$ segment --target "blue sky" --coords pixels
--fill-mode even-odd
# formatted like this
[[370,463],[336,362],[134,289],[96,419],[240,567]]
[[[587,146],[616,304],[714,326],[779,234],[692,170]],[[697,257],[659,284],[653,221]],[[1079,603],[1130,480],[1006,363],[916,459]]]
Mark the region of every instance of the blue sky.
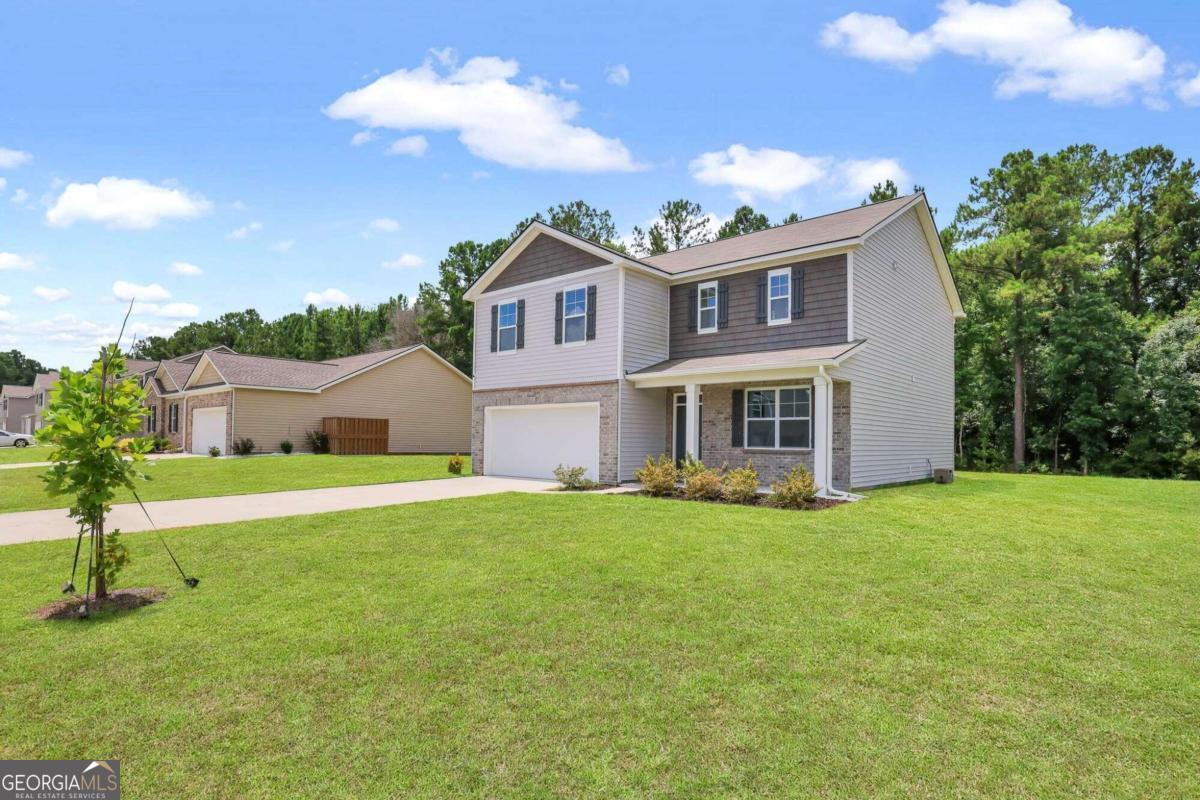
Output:
[[688,196],[721,219],[746,199],[775,219],[793,210],[809,216],[859,203],[870,180],[890,174],[925,186],[944,223],[968,191],[968,181],[1013,149],[1051,150],[1085,140],[1116,151],[1159,142],[1195,158],[1200,117],[1200,10],[1186,2],[1117,2],[863,0],[823,3],[686,4],[609,2],[577,8],[561,3],[201,3],[22,3],[8,5],[0,63],[0,348],[16,347],[49,364],[82,365],[119,321],[126,296],[138,297],[137,331],[165,333],[188,321],[253,306],[268,318],[303,309],[307,295],[374,303],[430,279],[450,243],[505,235],[521,217],[575,198],[612,211],[623,232],[650,220],[665,199]]

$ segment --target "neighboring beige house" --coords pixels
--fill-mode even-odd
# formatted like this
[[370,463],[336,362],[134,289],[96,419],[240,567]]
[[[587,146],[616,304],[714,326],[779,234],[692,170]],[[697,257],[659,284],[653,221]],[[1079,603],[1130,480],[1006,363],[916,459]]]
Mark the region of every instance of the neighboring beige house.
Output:
[[954,464],[954,326],[964,314],[925,195],[916,194],[639,259],[533,222],[464,294],[475,306],[473,433],[473,470],[478,474],[550,478],[557,463],[586,467],[588,476],[606,482],[628,481],[647,457],[695,455],[711,465],[753,463],[764,483],[804,464],[824,493],[924,478]]
[[424,345],[317,362],[244,355],[223,346],[152,364],[152,368],[142,369],[148,362],[130,362],[128,373],[138,375],[147,392],[145,433],[165,435],[173,445],[192,453],[205,453],[214,445],[223,453],[230,452],[235,441],[250,437],[259,452],[279,452],[281,441],[290,440],[297,452],[306,449],[305,433],[321,429],[324,417],[387,418],[391,453],[468,453],[470,446],[471,380]]
[[60,376],[56,370],[36,375],[32,388],[33,407],[28,413],[25,421],[28,426],[28,430],[23,432],[32,433],[44,426],[44,415],[50,401],[50,394]]
[[0,389],[0,429],[12,433],[30,433],[34,431],[25,429],[30,425],[34,404],[32,387],[11,385],[3,385]]

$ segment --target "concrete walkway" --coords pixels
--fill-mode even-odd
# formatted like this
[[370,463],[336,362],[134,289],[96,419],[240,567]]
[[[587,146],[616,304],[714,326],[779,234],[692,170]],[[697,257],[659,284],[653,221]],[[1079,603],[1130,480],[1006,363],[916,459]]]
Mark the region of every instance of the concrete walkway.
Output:
[[[159,529],[204,525],[329,512],[512,492],[543,492],[556,489],[556,482],[525,479],[474,476],[468,477],[359,486],[287,491],[244,495],[147,502],[145,507]],[[74,537],[79,530],[62,509],[0,514],[0,545]],[[150,530],[151,526],[138,504],[114,505],[107,527],[127,532]]]
[[[189,453],[162,453],[160,454],[147,454],[146,461],[170,460],[188,458],[196,458],[200,456]],[[19,462],[7,464],[0,464],[0,470],[41,467],[49,467],[53,462],[44,461],[40,462]]]

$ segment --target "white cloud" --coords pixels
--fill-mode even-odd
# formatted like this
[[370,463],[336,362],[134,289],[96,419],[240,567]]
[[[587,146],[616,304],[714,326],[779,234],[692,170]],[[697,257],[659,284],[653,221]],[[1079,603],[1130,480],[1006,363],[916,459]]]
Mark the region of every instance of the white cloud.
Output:
[[245,239],[251,234],[262,230],[264,226],[261,222],[253,221],[230,232],[227,236],[228,239],[237,240]]
[[367,226],[365,234],[388,234],[398,232],[401,228],[400,224],[397,220],[390,218],[380,218],[372,220]]
[[28,200],[29,196],[28,192],[22,188],[18,188],[13,191],[10,202],[17,205],[23,204]]
[[579,85],[560,78],[558,85],[561,91],[576,91],[580,88]]
[[396,259],[382,262],[381,266],[386,269],[403,269],[418,268],[424,265],[424,260],[420,257],[416,255],[408,253],[404,253]]
[[345,305],[351,302],[350,297],[344,292],[335,288],[328,288],[321,292],[309,291],[304,296],[304,303],[307,305],[326,306]]
[[280,240],[271,245],[269,249],[273,252],[284,254],[289,252],[295,244],[295,240]]
[[48,302],[52,303],[60,301],[68,297],[71,293],[69,289],[65,288],[50,288],[42,286],[35,286],[32,291],[32,294]]
[[1182,80],[1176,84],[1176,93],[1179,99],[1186,104],[1193,106],[1200,105],[1200,71],[1195,76],[1187,80]]
[[[39,341],[76,345],[76,350],[89,351],[101,345],[115,341],[120,328],[119,322],[98,323],[69,313],[21,325],[16,332],[30,339]],[[180,327],[179,323],[152,324],[140,319],[131,319],[125,331],[125,342],[148,336],[169,336]]]
[[203,268],[188,262],[178,261],[171,264],[170,271],[172,274],[190,277],[198,277],[204,274]]
[[8,305],[11,301],[11,297],[7,295],[0,294],[0,307]]
[[368,129],[356,133],[351,137],[350,144],[356,147],[364,145],[373,141],[377,138],[377,134],[373,131]]
[[440,73],[431,58],[415,69],[402,69],[381,77],[362,88],[345,93],[323,110],[330,118],[353,120],[366,127],[413,131],[457,131],[459,139],[476,157],[518,168],[580,172],[634,171],[640,168],[620,139],[604,137],[592,129],[571,123],[580,113],[580,106],[551,92],[544,81],[535,80],[523,85],[512,82],[520,70],[517,61],[490,57],[473,57],[459,68],[455,54],[439,50]]
[[423,155],[428,149],[428,140],[422,135],[414,135],[398,139],[391,143],[387,149],[387,154],[392,155],[399,155],[419,157]]
[[894,18],[854,12],[827,24],[822,31],[821,44],[860,58],[909,69],[942,51],[992,64],[1002,69],[996,87],[997,96],[1008,99],[1027,93],[1044,93],[1054,100],[1102,104],[1124,102],[1139,94],[1152,106],[1162,101],[1157,98],[1167,56],[1151,39],[1131,28],[1091,27],[1073,18],[1072,8],[1057,0],[1018,0],[1007,6],[968,0],[945,0],[939,7],[942,15],[926,30],[914,33],[903,28]]
[[27,152],[8,148],[0,147],[0,169],[11,169],[22,166],[32,160],[32,156]]
[[629,68],[624,64],[617,64],[607,67],[606,72],[606,81],[611,84],[622,87],[629,86],[631,76]]
[[4,191],[7,186],[7,179],[0,177],[0,192]]
[[46,222],[53,227],[67,227],[80,220],[102,223],[111,229],[146,230],[167,219],[190,219],[208,212],[212,207],[210,202],[200,195],[189,194],[180,189],[154,185],[139,179],[126,179],[109,176],[91,184],[70,183],[46,213]]
[[15,270],[28,271],[34,269],[34,264],[31,258],[14,253],[8,252],[0,252],[0,271]]
[[833,159],[821,156],[807,156],[781,149],[767,148],[752,150],[741,144],[734,144],[726,150],[704,153],[690,162],[689,169],[695,179],[704,185],[727,185],[733,188],[736,196],[744,202],[750,202],[756,194],[777,200],[787,194],[824,178],[832,165]]
[[0,323],[9,323],[14,322],[15,318],[10,312],[0,309]]
[[897,160],[893,158],[873,158],[860,160],[851,160],[841,163],[838,167],[836,176],[842,193],[848,195],[868,195],[876,184],[882,184],[891,179],[903,193],[911,181],[910,177]]
[[119,280],[113,283],[112,290],[113,295],[116,299],[127,301],[134,300],[151,303],[166,300],[171,297],[170,292],[159,284],[153,283],[146,285],[140,285],[125,281]]
[[195,304],[183,302],[174,302],[163,304],[148,302],[146,303],[134,303],[132,311],[135,315],[145,315],[170,319],[193,319],[199,315],[199,307]]

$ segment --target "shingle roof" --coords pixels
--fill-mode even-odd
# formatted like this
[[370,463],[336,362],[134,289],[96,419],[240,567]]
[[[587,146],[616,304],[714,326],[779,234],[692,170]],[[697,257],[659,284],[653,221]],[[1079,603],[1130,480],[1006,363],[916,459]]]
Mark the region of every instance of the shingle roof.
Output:
[[643,377],[665,377],[707,372],[735,371],[753,369],[775,369],[806,366],[813,362],[831,361],[846,355],[862,344],[865,339],[834,344],[775,350],[746,352],[724,355],[670,359],[628,374],[630,378]]
[[174,387],[163,384],[163,391],[174,391],[183,387],[195,366],[195,363],[187,363],[177,360],[167,360],[162,362],[163,366],[175,385]]
[[908,195],[890,200],[811,218],[757,232],[684,248],[655,256],[641,258],[642,262],[672,274],[795,250],[859,237],[906,204],[913,201],[916,195]]
[[137,375],[155,369],[159,362],[155,360],[149,360],[129,358],[126,361],[126,373],[133,375]]
[[32,386],[26,386],[10,385],[4,384],[0,390],[1,393],[11,398],[18,399],[28,398],[33,396],[34,390]]
[[287,389],[316,389],[353,373],[414,349],[420,345],[318,362],[256,356],[214,351],[206,354],[226,382],[235,385]]

